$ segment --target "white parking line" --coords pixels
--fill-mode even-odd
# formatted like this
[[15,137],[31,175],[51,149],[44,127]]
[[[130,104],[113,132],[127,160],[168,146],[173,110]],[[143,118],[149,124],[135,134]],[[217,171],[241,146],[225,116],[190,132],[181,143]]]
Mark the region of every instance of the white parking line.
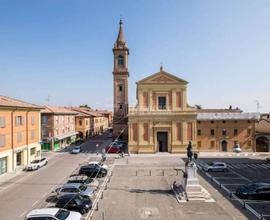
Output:
[[36,201],[32,204],[32,208],[33,207],[40,201],[38,200]]
[[19,214],[19,218],[21,218],[28,212],[27,211],[23,212],[20,216]]

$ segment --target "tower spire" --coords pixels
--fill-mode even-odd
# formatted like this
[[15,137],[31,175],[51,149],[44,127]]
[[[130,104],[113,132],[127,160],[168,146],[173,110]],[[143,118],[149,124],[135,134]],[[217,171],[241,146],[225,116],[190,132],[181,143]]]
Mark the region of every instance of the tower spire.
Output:
[[121,45],[126,46],[126,42],[124,37],[123,28],[123,24],[122,17],[120,17],[119,27],[119,31],[118,36],[116,42],[116,46],[120,46]]

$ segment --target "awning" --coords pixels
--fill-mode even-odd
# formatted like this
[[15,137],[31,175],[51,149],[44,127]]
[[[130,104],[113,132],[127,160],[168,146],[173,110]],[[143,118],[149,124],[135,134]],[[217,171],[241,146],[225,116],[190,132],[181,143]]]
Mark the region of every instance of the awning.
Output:
[[54,137],[54,139],[55,141],[64,139],[70,137],[74,136],[78,134],[78,132],[70,132],[70,133],[57,136]]

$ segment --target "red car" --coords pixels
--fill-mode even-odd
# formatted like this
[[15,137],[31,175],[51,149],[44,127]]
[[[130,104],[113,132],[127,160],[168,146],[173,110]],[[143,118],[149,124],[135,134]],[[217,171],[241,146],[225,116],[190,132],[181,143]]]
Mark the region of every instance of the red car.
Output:
[[109,153],[120,153],[121,151],[121,145],[120,145],[117,143],[112,143],[114,144],[110,144],[110,145],[106,147],[106,152]]

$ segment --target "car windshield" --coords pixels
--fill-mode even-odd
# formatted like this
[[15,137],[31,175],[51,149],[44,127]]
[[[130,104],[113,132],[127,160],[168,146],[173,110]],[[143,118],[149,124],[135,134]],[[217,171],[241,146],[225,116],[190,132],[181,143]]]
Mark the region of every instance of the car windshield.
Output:
[[31,162],[32,164],[39,163],[41,161],[39,160],[35,160]]
[[212,162],[206,163],[210,166],[213,166],[215,164]]
[[79,189],[82,191],[85,191],[87,188],[88,187],[84,185],[80,185]]
[[83,202],[83,197],[79,195],[77,195],[74,200],[75,201],[77,205],[81,205]]
[[73,149],[79,149],[81,147],[77,146]]
[[56,213],[55,217],[60,220],[64,220],[67,219],[68,215],[69,217],[70,212],[66,210],[61,209]]

